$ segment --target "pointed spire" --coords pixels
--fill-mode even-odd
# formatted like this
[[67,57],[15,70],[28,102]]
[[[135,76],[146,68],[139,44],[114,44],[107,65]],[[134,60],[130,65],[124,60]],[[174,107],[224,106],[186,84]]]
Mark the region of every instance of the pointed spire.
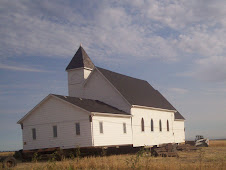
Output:
[[81,43],[79,48],[70,62],[66,69],[67,70],[78,68],[82,68],[86,67],[92,69],[94,68],[94,65],[89,57],[85,51],[82,46],[82,45]]

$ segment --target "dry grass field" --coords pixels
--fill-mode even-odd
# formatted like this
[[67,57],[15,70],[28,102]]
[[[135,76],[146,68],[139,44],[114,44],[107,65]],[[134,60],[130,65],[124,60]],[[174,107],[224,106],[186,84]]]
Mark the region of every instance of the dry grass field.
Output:
[[[199,169],[217,169],[221,170],[226,169],[226,140],[214,140],[210,142],[210,147],[202,148],[196,151],[182,152],[178,152],[179,156],[178,158],[172,157],[152,157],[146,153],[142,154],[124,155],[117,155],[98,157],[88,157],[82,158],[66,159],[62,161],[53,161],[55,160],[50,161],[40,162],[19,163],[14,169],[16,170],[20,169],[22,170],[31,169],[35,170],[48,169],[56,170],[55,169],[69,170],[76,169],[146,169],[165,169],[170,170],[170,169],[174,170]],[[6,153],[0,153],[0,155],[2,154],[6,155]]]
[[210,146],[213,147],[226,147],[226,140],[210,140]]
[[14,153],[15,152],[0,152],[0,156],[12,156]]

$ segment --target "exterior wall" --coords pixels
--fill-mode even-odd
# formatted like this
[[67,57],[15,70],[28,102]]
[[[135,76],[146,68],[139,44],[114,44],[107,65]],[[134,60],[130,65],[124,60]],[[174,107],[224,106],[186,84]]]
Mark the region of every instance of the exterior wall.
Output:
[[79,69],[68,70],[68,92],[69,96],[76,97],[83,97],[83,84],[85,80],[86,78],[87,80],[87,78],[91,72],[92,71],[84,68],[77,68]]
[[[45,148],[59,147],[64,148],[73,148],[77,146],[84,147],[92,145],[91,128],[91,124],[89,121],[89,113],[84,111],[54,97],[50,97],[36,109],[34,110],[32,114],[27,117],[23,122],[23,128],[22,132],[23,136],[23,142],[26,142],[26,145],[23,145],[23,149],[26,150]],[[78,121],[80,124],[80,136],[76,135],[75,125]],[[55,139],[53,136],[53,126],[57,125],[57,136]],[[36,140],[33,140],[32,135],[32,128],[36,128]]]
[[92,71],[87,69],[84,69],[84,79],[87,79],[90,74]]
[[[101,146],[120,145],[125,145],[132,144],[132,139],[131,122],[131,118],[114,117],[94,116],[93,117],[93,128],[93,145],[96,146]],[[100,133],[100,131],[99,122],[103,122],[103,133]],[[126,123],[126,133],[123,133],[123,123]]]
[[[131,114],[133,115],[132,119],[133,135],[133,145],[134,147],[138,146],[151,145],[158,145],[164,143],[171,143],[175,142],[174,138],[175,136],[173,128],[174,128],[174,113],[172,112],[154,110],[143,108],[132,108],[131,110]],[[141,133],[141,120],[143,117],[144,121],[145,131]],[[152,133],[151,128],[151,119],[153,119],[154,125],[154,130]],[[159,121],[161,118],[162,126],[162,130],[160,133],[159,126]],[[167,119],[169,122],[169,131],[167,131]]]
[[185,142],[185,137],[184,124],[184,120],[177,120],[175,121],[174,122],[174,129],[175,143],[180,143]]
[[95,100],[99,100],[117,108],[124,111],[128,113],[130,112],[130,107],[131,107],[126,101],[110,84],[97,70],[94,70],[94,71],[90,77],[89,78],[88,82],[85,84],[84,89],[84,98],[87,98]]

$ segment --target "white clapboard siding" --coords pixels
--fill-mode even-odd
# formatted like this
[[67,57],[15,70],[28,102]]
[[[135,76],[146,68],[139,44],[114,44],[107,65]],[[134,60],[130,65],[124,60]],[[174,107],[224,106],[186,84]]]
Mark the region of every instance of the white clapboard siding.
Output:
[[175,121],[174,122],[174,131],[175,139],[175,143],[180,143],[185,142],[185,134],[184,125],[184,121],[182,120],[177,120]]
[[[91,128],[91,124],[89,120],[89,113],[82,110],[78,108],[55,97],[50,97],[33,111],[23,122],[23,142],[26,143],[23,147],[24,150],[43,148],[59,147],[64,148],[71,148],[79,146],[82,147],[92,146]],[[81,132],[80,136],[76,136],[75,125],[76,121],[80,123],[80,128]],[[52,126],[57,125],[57,131],[58,137],[56,138],[53,137],[53,130]],[[33,140],[32,135],[32,128],[36,128],[36,140]]]
[[76,97],[83,97],[83,84],[84,82],[87,78],[91,72],[91,70],[83,68],[80,68],[71,70],[66,71],[68,72],[68,92],[69,96]]
[[[94,116],[93,117],[93,142],[94,146],[100,146],[119,145],[131,145],[132,143],[132,139],[131,122],[131,118],[114,117]],[[99,122],[103,122],[103,134],[100,133],[100,131]],[[126,123],[126,133],[123,132],[123,123]]]
[[[133,143],[135,147],[137,146],[154,145],[158,145],[164,143],[173,143],[174,141],[174,132],[173,128],[174,120],[174,113],[172,112],[154,110],[150,109],[140,108],[132,108],[131,110],[131,114],[133,115],[132,119],[133,135]],[[145,128],[144,132],[141,132],[141,121],[142,117],[144,120],[144,124]],[[154,130],[152,133],[151,128],[151,119],[153,119],[154,125]],[[161,118],[162,126],[162,130],[160,133],[159,126],[159,121]],[[167,131],[167,119],[169,122],[169,131]]]
[[84,98],[86,98],[103,101],[104,102],[119,109],[129,113],[130,111],[130,106],[126,101],[112,85],[103,77],[99,71],[95,70],[94,71],[90,77],[88,78],[86,83],[84,87]]

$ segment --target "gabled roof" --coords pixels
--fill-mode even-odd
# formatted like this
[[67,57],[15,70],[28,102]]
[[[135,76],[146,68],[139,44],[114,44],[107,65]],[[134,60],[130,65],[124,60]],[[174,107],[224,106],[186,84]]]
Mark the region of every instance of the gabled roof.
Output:
[[103,102],[96,100],[86,99],[74,97],[58,95],[54,94],[53,95],[63,100],[79,107],[90,112],[108,113],[115,114],[122,114],[129,115],[129,113],[127,113],[118,109]]
[[[156,90],[146,81],[139,79],[131,77],[117,73],[98,67],[96,67],[109,81],[123,96],[131,105],[137,105],[151,107],[170,110],[176,110],[165,98],[160,92]],[[175,112],[175,119],[184,119],[184,118],[179,112]]]
[[171,105],[172,108],[174,108],[174,110],[176,110],[175,114],[173,115],[175,115],[175,119],[180,119],[184,120],[186,119],[172,106],[170,102],[169,103],[168,100],[158,91],[158,92],[162,97],[163,98],[167,101],[165,102],[168,102],[168,104]]
[[178,111],[173,115],[175,115],[175,119],[181,120],[185,120],[185,119]]
[[122,115],[130,115],[130,114],[120,110],[114,107],[104,103],[97,100],[85,99],[74,97],[65,96],[53,94],[50,94],[46,97],[38,104],[23,117],[16,123],[21,124],[28,116],[32,114],[35,109],[36,109],[43,103],[48,99],[51,97],[55,97],[60,99],[58,100],[64,100],[64,101],[74,105],[81,108],[82,109],[89,112],[107,113],[111,114]]
[[85,51],[82,47],[81,45],[70,62],[66,69],[67,70],[78,68],[84,68],[84,67],[92,69],[94,68],[94,64],[93,63],[86,52]]

